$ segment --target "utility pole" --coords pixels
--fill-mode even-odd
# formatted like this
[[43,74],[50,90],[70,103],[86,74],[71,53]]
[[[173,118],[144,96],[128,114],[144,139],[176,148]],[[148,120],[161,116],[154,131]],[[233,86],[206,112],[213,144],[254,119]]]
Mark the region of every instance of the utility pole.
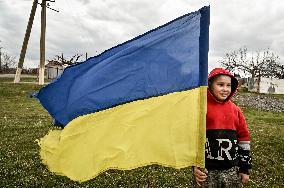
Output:
[[53,9],[48,6],[50,5],[45,3],[48,1],[51,2],[55,2],[55,0],[42,0],[42,4],[38,3],[38,0],[34,0],[28,23],[24,40],[19,60],[18,66],[15,77],[14,82],[15,83],[19,83],[20,81],[20,77],[23,66],[25,56],[29,38],[30,36],[31,31],[36,10],[37,6],[37,4],[40,4],[42,8],[41,13],[41,28],[40,47],[40,57],[39,76],[39,85],[43,85],[44,83],[44,74],[45,54],[45,43],[46,23],[46,8],[48,8],[54,11],[59,12],[58,10]]
[[40,58],[39,75],[39,85],[43,85],[44,83],[44,79],[45,61],[45,43],[46,25],[46,0],[42,0],[41,7],[42,5],[41,14],[41,29],[40,46]]
[[61,63],[63,66],[64,62],[64,57],[62,52],[61,57]]
[[0,73],[2,73],[2,55],[1,51],[2,47],[0,45]]
[[[0,75],[2,72],[2,53],[1,52],[2,46],[0,46]],[[0,40],[0,42],[1,42],[1,41]]]
[[18,65],[15,76],[14,81],[14,83],[19,83],[20,81],[20,77],[23,66],[25,56],[29,39],[32,27],[35,14],[38,2],[38,0],[34,0],[30,15],[24,39],[22,46],[22,47],[19,60]]
[[48,1],[53,2],[55,2],[55,0],[42,0],[41,7],[42,7],[41,12],[41,28],[40,45],[40,58],[39,75],[39,85],[44,85],[44,81],[45,65],[45,45],[46,27],[46,11],[47,5],[49,9],[59,12],[59,11],[56,10],[49,7],[49,4],[45,3]]

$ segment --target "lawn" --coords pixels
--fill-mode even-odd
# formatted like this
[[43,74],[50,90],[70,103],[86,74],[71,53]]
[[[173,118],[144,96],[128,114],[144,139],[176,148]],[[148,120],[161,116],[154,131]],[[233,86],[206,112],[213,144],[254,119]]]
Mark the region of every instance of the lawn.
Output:
[[[176,170],[171,168],[166,168],[156,165],[149,166],[127,171],[110,170],[100,175],[94,179],[83,183],[79,183],[72,181],[65,177],[52,174],[41,162],[39,156],[39,149],[36,140],[46,135],[48,131],[56,128],[51,125],[51,119],[48,114],[35,99],[29,97],[28,93],[31,91],[38,91],[41,87],[34,84],[23,83],[17,84],[9,83],[13,79],[8,79],[0,78],[0,97],[1,95],[0,107],[0,187],[191,187],[191,167],[180,170]],[[253,170],[250,177],[251,181],[247,187],[284,187],[284,113],[279,113],[263,111],[243,106],[242,109],[249,125],[251,131],[253,166]]]

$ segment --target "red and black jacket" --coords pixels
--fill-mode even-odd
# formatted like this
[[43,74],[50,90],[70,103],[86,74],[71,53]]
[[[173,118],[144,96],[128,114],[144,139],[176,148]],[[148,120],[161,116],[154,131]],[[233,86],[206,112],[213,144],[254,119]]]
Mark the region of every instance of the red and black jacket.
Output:
[[215,75],[227,75],[231,77],[232,83],[232,90],[231,94],[225,101],[221,102],[216,99],[208,88],[207,103],[206,128],[205,162],[206,169],[213,170],[223,170],[231,168],[235,166],[240,166],[240,172],[248,174],[248,170],[251,169],[250,142],[250,138],[249,133],[245,119],[239,107],[238,107],[230,100],[232,96],[236,93],[238,85],[237,79],[228,71],[220,68],[215,68],[217,69],[212,70],[208,78],[209,82]]

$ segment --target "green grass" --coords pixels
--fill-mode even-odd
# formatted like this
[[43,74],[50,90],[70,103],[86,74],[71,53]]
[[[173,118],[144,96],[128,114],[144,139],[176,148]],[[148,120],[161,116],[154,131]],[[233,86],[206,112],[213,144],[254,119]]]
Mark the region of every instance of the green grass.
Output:
[[[24,82],[24,83],[28,82],[32,83],[36,83],[38,82],[38,78],[36,77],[22,77],[20,80],[20,82]],[[12,83],[14,82],[14,78],[8,77],[0,77],[0,81],[3,82]],[[44,78],[46,79],[45,80],[44,79],[45,83],[52,81],[49,79]]]
[[[70,180],[66,177],[55,175],[48,170],[41,162],[39,156],[39,148],[35,140],[40,138],[47,134],[49,130],[54,128],[51,124],[51,118],[36,100],[28,97],[27,93],[31,91],[38,91],[40,86],[32,84],[17,84],[9,83],[6,79],[0,78],[0,150],[0,187],[192,187],[191,181],[191,167],[180,170],[176,170],[171,168],[166,168],[156,165],[149,166],[127,171],[110,170],[89,181],[82,183],[75,182]],[[261,111],[250,108],[242,107],[251,131],[253,166],[253,170],[250,177],[251,181],[248,187],[284,187],[284,113],[276,113]]]

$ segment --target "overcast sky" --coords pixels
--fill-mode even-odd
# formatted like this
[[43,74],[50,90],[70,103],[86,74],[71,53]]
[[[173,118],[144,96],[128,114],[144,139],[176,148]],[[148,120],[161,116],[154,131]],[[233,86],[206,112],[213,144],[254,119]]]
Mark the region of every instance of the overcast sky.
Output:
[[[254,51],[269,48],[280,56],[281,62],[284,62],[284,0],[217,0],[213,1],[205,0],[95,0],[56,0],[56,3],[50,3],[50,7],[60,10],[60,13],[47,9],[46,52],[46,59],[50,59],[62,53],[68,58],[77,53],[84,54],[87,52],[89,57],[96,55],[116,45],[135,37],[187,13],[195,11],[204,6],[210,5],[211,9],[209,69],[219,66],[217,62],[228,52],[238,49],[243,46],[247,47],[249,51]],[[3,46],[2,50],[14,56],[18,60],[33,0],[0,0],[0,46]],[[25,60],[24,67],[37,67],[39,63],[40,15],[40,5],[38,5],[36,14]]]

